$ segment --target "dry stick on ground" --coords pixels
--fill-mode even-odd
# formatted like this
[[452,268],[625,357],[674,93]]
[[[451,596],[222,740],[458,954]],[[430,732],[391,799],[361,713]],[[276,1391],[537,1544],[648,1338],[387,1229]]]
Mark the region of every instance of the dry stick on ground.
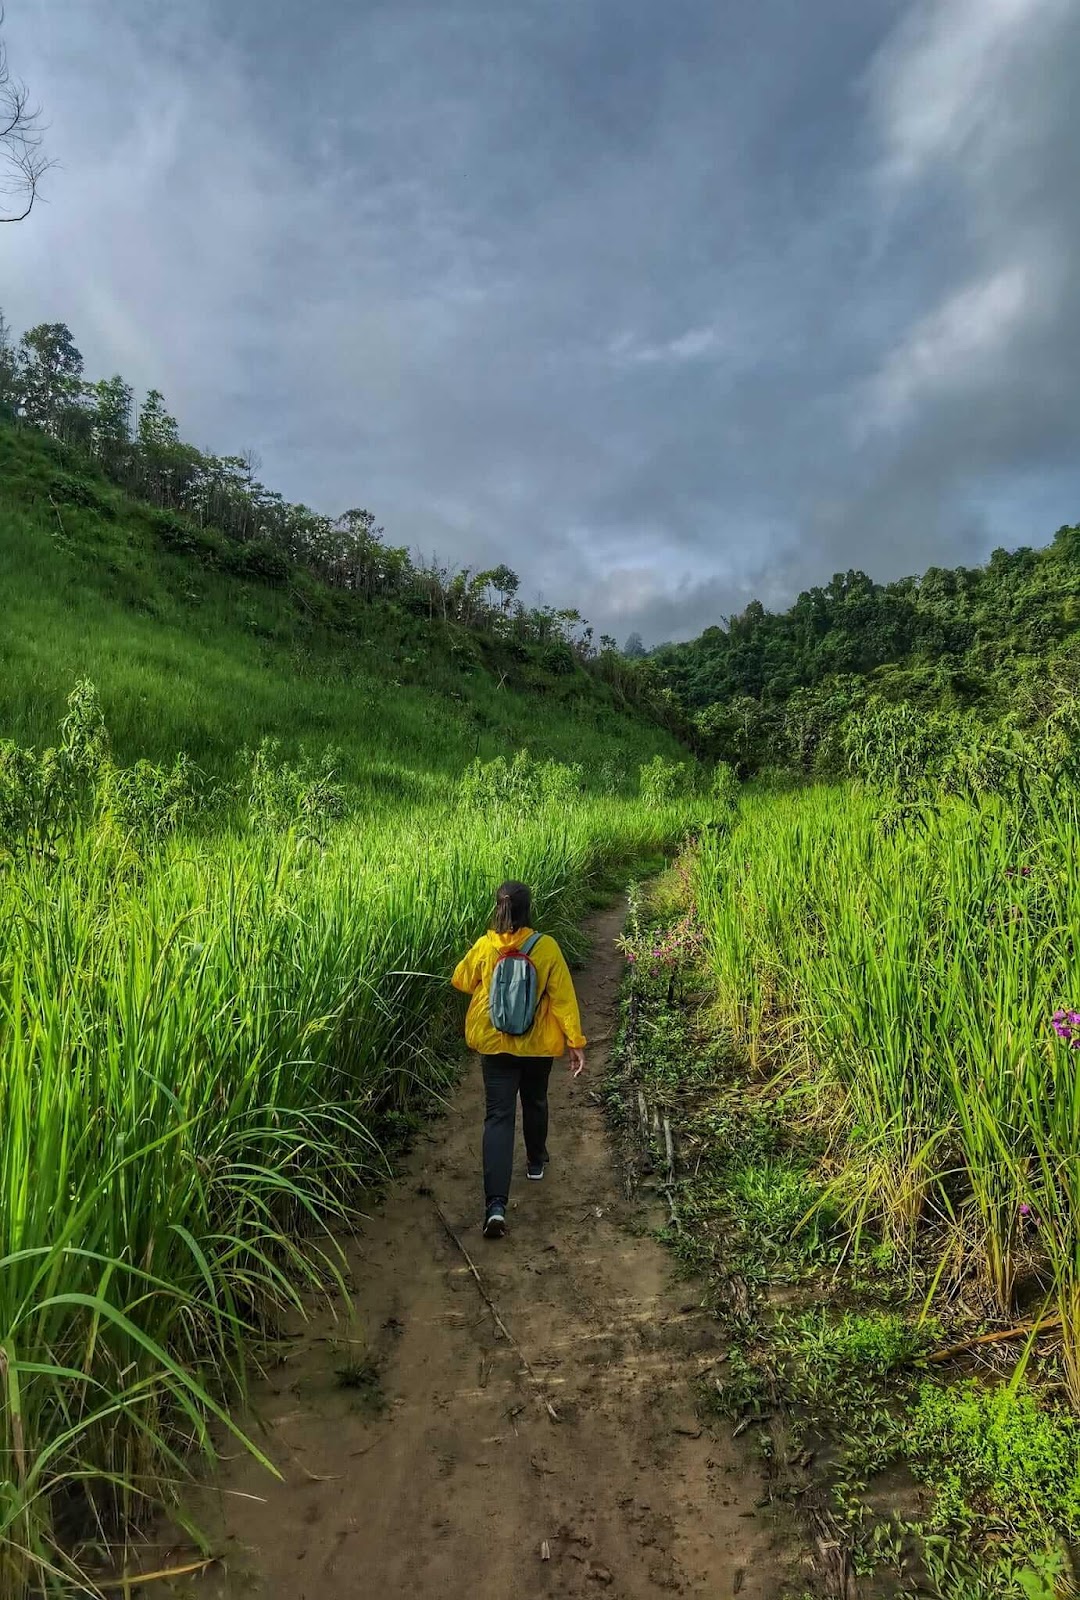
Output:
[[372,1451],[388,1437],[390,1433],[385,1433],[364,1447],[350,1452],[350,1458],[358,1458],[364,1456]]
[[460,1238],[452,1227],[437,1201],[432,1196],[432,1203],[446,1232],[465,1260],[482,1296],[490,1311],[498,1328],[517,1354],[528,1376],[536,1389],[537,1395],[553,1423],[560,1420],[557,1410],[547,1397],[544,1384],[532,1367],[519,1344],[510,1332],[486,1289],[478,1269]]
[[663,1119],[663,1130],[667,1163],[667,1182],[669,1186],[674,1185],[675,1175],[675,1158],[673,1137],[669,1118],[665,1115]]
[[98,1588],[104,1590],[120,1590],[126,1595],[145,1584],[193,1574],[204,1570],[216,1562],[217,1557],[208,1557],[170,1568],[144,1573],[137,1573],[111,1580],[97,1580]]
[[679,1234],[683,1232],[675,1201],[675,1154],[673,1137],[669,1118],[665,1115],[662,1123],[667,1162],[667,1171],[665,1191],[669,1206],[672,1225]]
[[1060,1328],[1061,1324],[1061,1316],[1054,1315],[1044,1319],[1009,1329],[993,1332],[969,1339],[953,1346],[933,1353],[927,1356],[927,1361],[931,1363],[941,1363],[977,1347],[1032,1334],[1038,1334]]

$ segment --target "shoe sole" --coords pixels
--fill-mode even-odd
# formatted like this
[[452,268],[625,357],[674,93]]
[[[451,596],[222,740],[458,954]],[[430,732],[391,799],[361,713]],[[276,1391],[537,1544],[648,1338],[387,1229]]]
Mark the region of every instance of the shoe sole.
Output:
[[505,1236],[506,1230],[506,1223],[504,1218],[486,1220],[483,1229],[483,1236],[486,1238],[501,1238]]
[[545,1174],[542,1170],[540,1173],[535,1173],[527,1172],[526,1176],[528,1180],[538,1182],[543,1180]]

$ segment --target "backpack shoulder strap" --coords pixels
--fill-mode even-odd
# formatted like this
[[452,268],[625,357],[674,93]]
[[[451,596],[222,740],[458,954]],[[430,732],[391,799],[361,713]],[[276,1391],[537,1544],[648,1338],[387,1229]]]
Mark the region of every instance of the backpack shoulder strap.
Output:
[[521,953],[527,956],[531,954],[532,950],[543,936],[543,933],[538,931],[533,933],[521,948]]

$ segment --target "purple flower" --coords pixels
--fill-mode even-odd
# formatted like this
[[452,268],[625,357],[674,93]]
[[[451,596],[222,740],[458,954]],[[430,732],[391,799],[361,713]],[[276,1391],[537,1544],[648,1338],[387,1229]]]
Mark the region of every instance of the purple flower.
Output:
[[1052,1025],[1059,1038],[1069,1044],[1071,1048],[1080,1048],[1080,1012],[1073,1010],[1060,1009],[1053,1014]]
[[1019,1212],[1020,1216],[1026,1218],[1030,1216],[1031,1210],[1030,1206],[1024,1202],[1019,1208]]

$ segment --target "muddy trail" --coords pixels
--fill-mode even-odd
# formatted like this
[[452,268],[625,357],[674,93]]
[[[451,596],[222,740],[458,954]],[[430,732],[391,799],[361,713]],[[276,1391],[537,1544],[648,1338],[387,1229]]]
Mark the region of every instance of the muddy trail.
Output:
[[170,1584],[168,1592],[195,1600],[341,1600],[400,1595],[426,1600],[508,1600],[519,1592],[564,1597],[611,1595],[627,1600],[667,1593],[762,1600],[780,1595],[792,1573],[748,1448],[695,1416],[693,1381],[723,1358],[722,1335],[649,1231],[663,1217],[649,1200],[629,1198],[596,1095],[615,1024],[621,960],[614,946],[624,913],[621,904],[592,918],[593,955],[576,980],[590,1046],[588,1072],[575,1083],[558,1062],[552,1076],[551,1166],[542,1184],[524,1182],[520,1132],[507,1238],[486,1242],[480,1234],[482,1083],[473,1062],[446,1116],[419,1139],[399,1178],[349,1254],[356,1321],[320,1317],[297,1329],[285,1360],[254,1387],[247,1427],[283,1475],[279,1483],[245,1455],[232,1454],[193,1510],[222,1558],[199,1576]]

